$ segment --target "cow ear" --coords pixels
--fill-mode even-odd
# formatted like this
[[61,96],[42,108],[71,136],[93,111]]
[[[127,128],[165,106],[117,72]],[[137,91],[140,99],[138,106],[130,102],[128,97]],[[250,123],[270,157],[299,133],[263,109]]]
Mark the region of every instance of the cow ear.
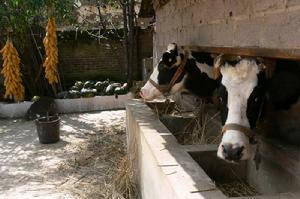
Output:
[[213,70],[214,74],[214,79],[218,79],[219,78],[221,74],[220,69],[221,66],[224,65],[223,54],[221,54],[217,56],[214,58],[214,72]]
[[174,51],[174,52],[178,51],[178,48],[176,43],[170,43],[169,45],[168,43],[167,51],[169,52]]
[[259,68],[261,71],[265,71],[266,77],[267,79],[271,79],[272,78],[276,68],[276,60],[272,59],[264,59],[260,57],[258,57],[257,59],[256,57],[256,62],[259,67]]

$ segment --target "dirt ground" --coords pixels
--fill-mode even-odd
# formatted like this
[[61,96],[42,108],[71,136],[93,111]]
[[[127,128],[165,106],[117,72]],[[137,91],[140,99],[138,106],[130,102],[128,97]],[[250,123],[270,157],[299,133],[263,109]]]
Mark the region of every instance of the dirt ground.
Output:
[[36,131],[35,125],[33,121],[18,120],[0,120],[0,198],[7,198],[11,199],[20,198],[49,198],[53,199],[60,198],[108,198],[112,189],[111,184],[116,173],[117,165],[125,154],[126,149],[125,120],[125,110],[107,111],[90,113],[78,114],[61,115],[61,139],[58,143],[45,145],[39,144]]

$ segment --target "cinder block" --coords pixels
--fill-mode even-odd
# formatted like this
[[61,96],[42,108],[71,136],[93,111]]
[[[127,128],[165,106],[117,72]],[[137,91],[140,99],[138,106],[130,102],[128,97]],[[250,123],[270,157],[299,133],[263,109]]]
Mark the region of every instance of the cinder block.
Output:
[[198,35],[198,27],[192,27],[188,29],[188,36],[189,34],[188,39],[188,43],[186,44],[193,45],[198,45],[198,41],[199,43],[198,38],[199,40]]
[[193,12],[190,11],[189,8],[187,8],[183,10],[181,17],[182,19],[182,23],[183,27],[189,27],[193,26]]
[[[276,13],[278,14],[268,15],[262,17],[263,21],[261,27],[260,26],[261,31],[260,40],[260,46],[268,48],[284,48],[281,36],[283,29],[286,25],[287,21],[286,13]],[[283,34],[290,34],[289,32],[292,30],[288,30],[288,31]]]
[[234,22],[230,20],[229,19],[228,23],[222,23],[217,25],[213,25],[212,28],[212,39],[211,44],[215,46],[232,46],[234,42],[235,38],[234,37]]
[[242,16],[249,16],[250,12],[251,5],[251,1],[247,0],[225,0],[225,18],[234,18]]
[[248,1],[252,3],[253,11],[254,15],[256,13],[263,12],[267,12],[265,13],[271,12],[275,11],[273,10],[284,9],[286,4],[285,5],[285,0],[252,0],[253,1]]
[[204,21],[206,21],[208,22],[220,19],[224,19],[225,15],[224,10],[225,12],[225,7],[224,0],[211,0],[209,1],[205,1],[199,4],[199,6],[203,6],[204,9],[203,10]]
[[261,29],[263,25],[263,19],[261,18],[250,18],[247,20],[243,20],[235,22],[234,27],[233,42],[233,46],[259,46],[260,44],[261,33]]
[[213,25],[203,25],[198,28],[198,45],[202,45],[207,46],[211,44],[213,38],[212,34],[213,36]]
[[300,1],[298,0],[286,0],[286,7],[289,8],[297,6],[300,6]]
[[293,11],[295,12],[291,12],[286,15],[286,22],[282,24],[283,25],[278,28],[279,30],[280,28],[279,35],[281,42],[281,48],[300,48],[300,22],[299,11]]
[[204,10],[203,12],[204,6],[198,5],[200,4],[194,4],[196,5],[190,8],[190,12],[194,13],[193,14],[192,21],[193,26],[199,26],[204,24],[208,22],[204,21]]
[[[195,0],[174,0],[169,2],[169,6],[157,11],[157,21],[159,27],[157,33],[159,35],[163,33],[163,36],[159,37],[159,45],[166,45],[170,42],[176,42],[183,45],[191,44],[196,45],[219,46],[256,46],[268,48],[300,48],[299,29],[299,16],[297,7],[298,5],[300,10],[300,0],[266,0],[262,1],[258,0]],[[160,18],[162,10],[170,16],[164,18]]]

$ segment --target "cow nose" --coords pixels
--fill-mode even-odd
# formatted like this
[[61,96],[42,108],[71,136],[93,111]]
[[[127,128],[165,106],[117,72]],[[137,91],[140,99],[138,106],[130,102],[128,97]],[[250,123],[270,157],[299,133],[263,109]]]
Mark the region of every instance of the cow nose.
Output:
[[229,160],[233,160],[236,161],[240,160],[243,154],[242,153],[244,149],[244,146],[234,146],[231,144],[223,144],[222,147],[223,151],[223,155],[225,159]]
[[140,95],[143,99],[146,95],[146,89],[142,88],[140,90]]

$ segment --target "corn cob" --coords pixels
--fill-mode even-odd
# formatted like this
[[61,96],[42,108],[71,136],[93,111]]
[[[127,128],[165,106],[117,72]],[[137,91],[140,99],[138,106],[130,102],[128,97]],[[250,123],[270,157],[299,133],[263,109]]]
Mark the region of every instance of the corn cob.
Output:
[[0,53],[2,54],[3,60],[3,64],[1,72],[2,75],[3,73],[4,79],[5,93],[4,97],[7,98],[13,99],[13,98],[17,101],[22,101],[24,100],[24,96],[25,90],[23,85],[22,84],[21,74],[20,71],[20,59],[17,51],[13,45],[13,44],[10,38],[9,37],[5,45],[1,50]]
[[56,25],[54,17],[49,17],[47,27],[47,32],[45,37],[43,41],[45,49],[46,54],[46,58],[43,64],[45,68],[45,76],[48,80],[49,84],[53,84],[58,83],[58,69],[57,71],[58,57],[57,39],[56,30]]

